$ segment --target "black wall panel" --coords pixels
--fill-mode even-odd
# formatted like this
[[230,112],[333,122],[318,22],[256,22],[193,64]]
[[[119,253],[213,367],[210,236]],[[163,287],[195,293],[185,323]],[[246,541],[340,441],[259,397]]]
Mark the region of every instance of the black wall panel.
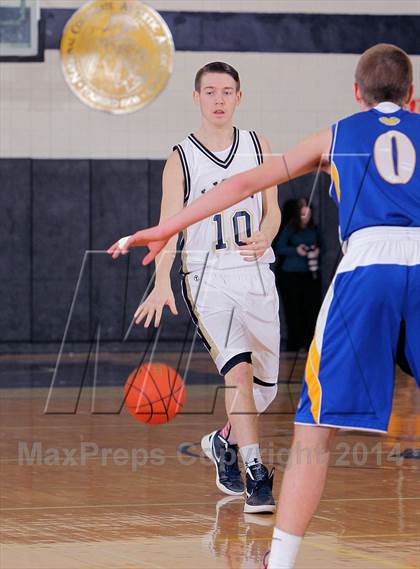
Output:
[[31,341],[31,191],[31,161],[23,159],[6,159],[0,161],[0,270],[0,341]]
[[[141,262],[146,250],[138,249],[114,262],[104,250],[119,237],[158,222],[161,197],[161,179],[164,162],[160,160],[26,160],[1,159],[0,164],[0,186],[2,205],[0,209],[1,264],[0,281],[0,317],[1,325],[0,342],[4,345],[11,342],[62,342],[73,299],[74,303],[65,342],[88,342],[96,338],[99,325],[102,341],[121,342],[129,327],[135,310],[152,281],[154,266],[142,267]],[[325,244],[322,260],[322,276],[325,289],[331,277],[339,255],[336,208],[328,196],[329,177],[322,175],[315,184],[314,196],[315,218],[324,236]],[[159,340],[181,342],[194,333],[181,293],[178,256],[172,268],[172,285],[179,314],[174,318],[166,308]],[[279,200],[282,206],[287,200],[309,195],[314,187],[315,175],[309,175],[279,187]],[[128,336],[128,342],[154,339],[155,329],[146,330],[141,326],[133,326]],[[75,297],[77,281],[80,289]],[[84,269],[81,274],[82,263],[85,258]]]
[[[89,188],[89,162],[85,160],[33,160],[33,277],[32,286],[33,308],[32,318],[33,340],[47,342],[61,340],[78,278],[85,250],[89,249],[89,225],[90,211]],[[89,290],[89,276],[87,271],[83,276],[79,293],[71,318],[68,340],[82,341],[89,339],[89,312],[88,308]]]
[[[360,53],[377,42],[395,43],[412,55],[420,53],[419,37],[420,15],[378,14],[332,14],[276,13],[180,11],[162,11],[161,14],[171,30],[177,51],[216,52],[307,53]],[[45,22],[45,49],[59,49],[62,33],[64,26],[75,10],[67,8],[47,8],[41,10],[42,21]]]
[[[92,250],[103,250],[119,238],[132,233],[149,224],[149,163],[145,160],[96,160],[91,162],[92,216],[91,220],[92,234]],[[103,340],[121,340],[127,330],[135,310],[150,280],[151,269],[140,266],[140,252],[135,250],[127,256],[114,261],[104,253],[93,254],[92,259],[91,313],[93,326],[101,322],[101,336]],[[133,339],[146,338],[147,334],[143,328],[134,327],[128,338]]]

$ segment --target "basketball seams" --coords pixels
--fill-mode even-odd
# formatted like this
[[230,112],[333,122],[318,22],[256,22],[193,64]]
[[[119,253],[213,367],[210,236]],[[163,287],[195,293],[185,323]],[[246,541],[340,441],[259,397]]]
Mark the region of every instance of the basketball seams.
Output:
[[[144,422],[149,422],[151,419],[153,415],[153,404],[150,399],[148,395],[143,391],[145,390],[140,390],[132,383],[126,395],[126,404],[128,409],[130,410],[130,406],[127,403],[129,392],[133,389],[147,399],[147,402],[141,405],[138,405],[139,398],[137,396],[137,401],[135,406],[134,415],[137,415],[140,408],[144,406],[148,406],[150,407],[149,416],[147,420]],[[137,371],[134,377],[133,382],[136,380]]]
[[171,385],[170,380],[170,374],[171,368],[168,368],[168,379],[169,385],[171,392],[172,399],[176,402],[177,406],[177,411],[182,408],[183,405],[175,396],[176,393],[185,389],[185,385],[183,383],[181,378],[181,383],[180,387],[176,390],[175,391],[175,386],[178,382],[179,375],[175,372],[174,379],[173,383]]
[[[163,402],[164,399],[168,398],[171,394],[166,395],[152,401],[144,392],[144,390],[141,390],[134,386],[131,388],[135,390],[139,393],[143,395],[144,394],[146,398],[150,401],[152,405],[155,403]],[[180,406],[181,402],[176,399],[175,397],[179,392],[183,390],[185,386],[181,385],[174,389],[172,393],[173,397]],[[149,404],[145,403],[141,405],[138,407],[140,408],[144,406]]]
[[[174,369],[166,365],[145,364],[133,371],[133,377],[128,379],[124,388],[125,394],[125,403],[128,410],[133,417],[146,424],[156,424],[168,422],[175,417],[184,404],[185,400],[185,386],[181,377]],[[151,381],[147,388],[147,380]],[[129,394],[133,389],[133,394]]]
[[173,391],[173,399],[180,408],[182,408],[183,404],[182,402],[178,400],[175,396],[178,392],[182,392],[184,390],[184,386],[183,385]]
[[170,369],[168,366],[166,369],[167,373],[167,377],[169,390],[168,399],[169,397],[168,408],[169,410],[173,397],[173,387],[171,383],[171,380]]
[[176,415],[180,407],[180,405],[178,401],[174,395],[174,387],[177,381],[178,376],[176,372],[174,372],[174,381],[172,384],[171,379],[171,368],[167,367],[167,373],[168,385],[170,393],[169,392],[170,399],[168,407],[169,408],[172,401],[173,400],[176,404],[175,413]]
[[155,380],[150,370],[150,366],[149,364],[146,368],[146,372],[150,377],[161,401],[164,408],[167,420],[168,422],[169,420],[168,407],[170,405],[167,406],[164,401],[165,397],[163,397],[161,392],[156,381]]

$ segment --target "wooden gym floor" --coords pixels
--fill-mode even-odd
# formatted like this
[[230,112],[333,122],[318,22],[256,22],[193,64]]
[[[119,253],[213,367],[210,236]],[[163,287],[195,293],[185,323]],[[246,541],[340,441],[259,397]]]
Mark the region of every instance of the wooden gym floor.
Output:
[[[188,386],[185,412],[168,425],[151,427],[138,423],[124,411],[118,414],[122,383],[136,363],[136,356],[129,354],[105,354],[102,359],[108,374],[126,373],[109,384],[96,388],[92,414],[92,387],[84,387],[78,404],[76,387],[59,387],[53,392],[47,414],[45,408],[55,355],[0,356],[1,399],[0,403],[1,429],[0,489],[1,495],[0,569],[259,569],[272,532],[273,516],[243,515],[243,500],[224,496],[215,487],[213,466],[201,454],[199,443],[202,435],[222,425],[224,420],[223,392],[207,382],[215,373],[207,355],[198,353],[193,358],[194,381]],[[357,568],[366,569],[419,567],[419,461],[412,458],[397,459],[400,452],[418,446],[420,398],[413,380],[399,372],[394,410],[389,436],[342,432],[337,439],[326,491],[317,514],[310,526],[297,562],[297,569]],[[276,465],[275,492],[277,496],[291,436],[293,411],[299,396],[299,380],[305,362],[302,358],[293,369],[293,383],[281,385],[276,402],[261,420],[263,456],[267,462]],[[83,355],[70,355],[63,359],[64,373],[57,385],[66,384],[66,373],[70,376],[85,365]],[[283,354],[280,378],[288,378],[294,363],[293,357]],[[159,360],[174,364],[175,355],[165,354]],[[200,385],[199,376],[205,376],[207,383]]]

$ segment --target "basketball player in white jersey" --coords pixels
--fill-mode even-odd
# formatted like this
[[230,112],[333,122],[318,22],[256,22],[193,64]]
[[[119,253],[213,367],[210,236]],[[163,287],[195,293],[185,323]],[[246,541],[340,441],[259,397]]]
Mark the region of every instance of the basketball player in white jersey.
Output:
[[[238,445],[246,470],[246,498],[244,511],[249,513],[274,512],[275,505],[272,495],[273,471],[269,474],[267,468],[262,464],[258,440],[258,413],[264,412],[276,395],[279,363],[279,334],[278,299],[274,277],[269,265],[274,259],[271,243],[279,228],[280,214],[277,199],[277,188],[273,187],[191,227],[182,235],[182,291],[191,315],[205,344],[226,384],[225,399],[229,420],[226,426],[203,437],[202,449],[215,465],[217,487],[229,495],[241,495],[245,490],[238,465],[237,455]],[[256,166],[271,152],[266,140],[252,132],[237,129],[232,123],[233,114],[241,99],[240,82],[238,72],[227,63],[213,62],[199,70],[195,78],[194,102],[200,106],[202,120],[200,128],[175,147],[166,164],[163,175],[163,193],[161,207],[161,221],[171,216],[227,178]],[[170,273],[176,250],[175,237],[156,259],[156,277],[154,289],[135,314],[137,324],[144,319],[146,328],[155,318],[155,326],[159,326],[163,307],[168,305],[173,314],[177,314],[170,278]]]

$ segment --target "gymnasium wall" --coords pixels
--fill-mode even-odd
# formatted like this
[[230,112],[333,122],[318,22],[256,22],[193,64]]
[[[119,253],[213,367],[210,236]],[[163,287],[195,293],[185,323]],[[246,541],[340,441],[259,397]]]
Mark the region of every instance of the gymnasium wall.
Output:
[[[124,116],[115,116],[92,110],[83,104],[72,94],[63,80],[58,49],[62,28],[78,2],[62,2],[67,8],[53,8],[52,0],[41,2],[46,28],[44,62],[0,64],[1,94],[0,118],[2,129],[0,157],[67,158],[165,158],[174,144],[196,127],[200,115],[191,100],[193,81],[196,70],[211,60],[227,60],[239,69],[242,80],[244,95],[236,120],[238,126],[262,132],[270,141],[274,151],[281,152],[307,134],[330,124],[339,117],[356,111],[352,90],[354,70],[359,53],[377,41],[384,40],[397,42],[413,54],[419,51],[418,37],[420,16],[404,14],[404,5],[414,6],[413,2],[393,3],[398,15],[323,14],[238,12],[235,8],[244,7],[243,2],[222,2],[224,9],[235,9],[233,13],[218,13],[211,2],[182,1],[180,11],[188,5],[196,8],[195,12],[175,12],[179,2],[149,2],[154,6],[170,6],[170,12],[162,12],[173,32],[177,50],[173,75],[166,90],[150,105],[140,112]],[[420,58],[417,54],[414,58],[417,85],[420,77]],[[366,7],[377,9],[384,2],[363,2]],[[327,4],[339,4],[343,10],[354,3],[340,1]],[[283,8],[287,3],[280,0],[269,5]],[[200,12],[196,9],[199,4],[212,11]],[[254,5],[260,9],[266,3],[258,1]],[[311,5],[323,3],[305,2]]]
[[[0,340],[4,348],[15,342],[55,342],[61,340],[86,250],[100,250],[124,233],[157,220],[160,197],[160,178],[163,162],[174,144],[197,127],[199,115],[190,98],[195,71],[210,60],[225,60],[236,66],[241,74],[244,96],[235,121],[237,126],[262,132],[269,140],[275,152],[281,152],[307,134],[357,110],[352,97],[353,72],[359,53],[376,41],[394,41],[413,54],[416,86],[420,84],[419,28],[418,1],[378,2],[237,1],[189,0],[148,1],[164,15],[173,33],[177,50],[173,75],[166,90],[149,106],[135,114],[114,116],[87,108],[70,91],[62,78],[58,48],[62,27],[73,10],[84,3],[79,0],[41,0],[45,31],[44,61],[0,63],[0,188],[1,196],[0,225],[1,247]],[[150,269],[138,271],[139,253],[114,265],[102,253],[93,253],[86,259],[68,332],[69,341],[90,341],[100,319],[102,339],[119,340],[150,277]],[[324,192],[327,181],[321,178],[315,197],[318,218],[329,245],[324,261],[324,277],[328,279],[335,263],[337,251],[335,210]],[[186,313],[163,331],[163,338],[183,340],[188,320]],[[313,177],[282,188],[281,199],[309,192]],[[129,338],[146,339],[151,333],[136,329]]]

